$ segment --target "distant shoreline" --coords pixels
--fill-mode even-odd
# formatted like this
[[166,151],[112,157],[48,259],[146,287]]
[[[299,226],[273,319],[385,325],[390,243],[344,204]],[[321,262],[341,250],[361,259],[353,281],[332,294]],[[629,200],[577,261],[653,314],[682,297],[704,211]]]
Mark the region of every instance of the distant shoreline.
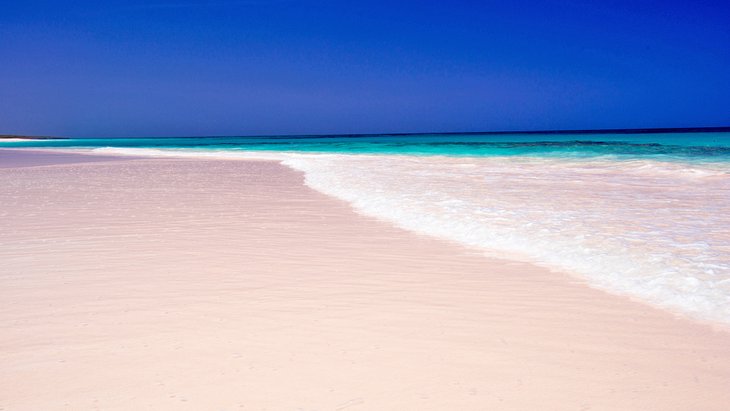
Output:
[[5,134],[0,135],[0,140],[40,140],[63,139],[68,139],[65,137],[43,136],[33,136],[19,135]]

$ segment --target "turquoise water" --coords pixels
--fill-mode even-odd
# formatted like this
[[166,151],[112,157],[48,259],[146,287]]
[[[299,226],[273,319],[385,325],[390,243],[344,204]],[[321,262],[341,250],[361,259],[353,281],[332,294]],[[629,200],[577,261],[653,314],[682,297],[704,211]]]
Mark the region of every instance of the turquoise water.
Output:
[[218,150],[283,151],[307,152],[471,156],[506,156],[583,157],[614,156],[618,158],[651,158],[663,160],[704,161],[730,161],[730,132],[684,132],[680,133],[648,133],[638,134],[610,133],[558,134],[554,133],[538,134],[443,134],[290,136],[238,137],[131,138],[99,139],[37,140],[28,142],[0,143],[4,147],[24,147],[91,148],[108,147]]

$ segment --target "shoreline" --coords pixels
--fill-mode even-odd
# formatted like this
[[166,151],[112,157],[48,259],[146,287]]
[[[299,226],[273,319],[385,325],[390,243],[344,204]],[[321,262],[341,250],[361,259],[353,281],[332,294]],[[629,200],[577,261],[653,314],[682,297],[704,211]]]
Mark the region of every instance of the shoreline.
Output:
[[[191,156],[186,153],[171,153],[167,156],[149,155],[143,152],[131,154],[108,153],[85,149],[49,148],[0,148],[0,168],[49,166],[93,162],[144,160],[195,161],[274,162],[298,174],[307,174],[280,160],[264,156],[260,158],[229,157],[221,156],[203,157]],[[349,202],[303,182],[306,187],[338,202],[343,202],[359,216],[369,219],[374,219],[381,223],[400,229],[419,236],[423,235],[481,255],[487,259],[494,259],[534,266],[541,270],[546,270],[556,275],[565,277],[570,281],[576,281],[589,288],[657,310],[667,313],[680,320],[687,321],[709,327],[716,331],[730,334],[730,327],[728,323],[700,317],[635,296],[590,283],[583,275],[553,265],[539,264],[529,259],[515,255],[495,256],[496,252],[487,252],[482,248],[468,245],[452,240],[413,231],[385,219],[359,211]]]
[[[303,172],[305,176],[305,185],[338,201],[345,201],[357,214],[380,221],[419,235],[426,235],[482,254],[488,258],[491,257],[533,265],[552,271],[559,275],[567,275],[574,281],[583,282],[586,286],[657,309],[667,312],[677,317],[709,326],[717,330],[730,333],[730,325],[726,317],[718,316],[711,318],[673,306],[663,301],[652,300],[632,292],[620,289],[614,286],[591,281],[585,272],[564,267],[560,263],[540,261],[527,257],[523,254],[498,252],[493,249],[473,245],[440,235],[428,233],[416,228],[408,226],[357,206],[356,202],[335,193],[325,185],[313,183],[308,172],[295,164],[291,164],[286,156],[282,157],[273,152],[249,152],[242,156],[238,153],[193,151],[179,151],[137,148],[119,151],[115,149],[99,151],[99,149],[64,149],[48,148],[46,149],[31,149],[38,153],[85,158],[103,158],[111,160],[136,159],[144,158],[153,159],[201,160],[218,161],[224,160],[233,161],[274,161],[283,165],[297,173]],[[363,154],[355,157],[378,157],[381,155]],[[405,160],[408,155],[397,155]],[[18,152],[26,152],[30,149],[22,149]]]
[[5,236],[0,252],[8,273],[1,277],[6,302],[0,316],[7,325],[0,349],[0,365],[7,371],[0,381],[0,407],[11,409],[129,409],[205,409],[228,407],[387,409],[721,409],[730,399],[730,334],[591,287],[572,277],[520,262],[491,259],[452,243],[412,233],[355,213],[348,204],[304,186],[303,175],[273,161],[237,161],[117,158],[88,162],[80,155],[69,154],[55,167],[0,168],[6,207],[3,214]]

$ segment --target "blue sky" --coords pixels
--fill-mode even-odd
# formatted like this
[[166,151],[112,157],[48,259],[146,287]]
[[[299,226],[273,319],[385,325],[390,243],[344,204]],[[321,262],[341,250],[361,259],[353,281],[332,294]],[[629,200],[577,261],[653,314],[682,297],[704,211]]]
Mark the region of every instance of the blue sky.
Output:
[[277,0],[219,1],[172,0],[134,1],[0,1],[0,133],[82,136],[163,136],[470,131],[655,127],[730,126],[730,4],[726,1],[381,1],[355,2]]

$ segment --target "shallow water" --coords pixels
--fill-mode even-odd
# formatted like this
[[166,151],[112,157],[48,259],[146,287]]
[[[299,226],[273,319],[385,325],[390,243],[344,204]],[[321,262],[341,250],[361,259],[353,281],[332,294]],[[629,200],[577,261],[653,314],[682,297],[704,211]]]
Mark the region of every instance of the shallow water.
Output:
[[725,166],[689,166],[651,161],[572,161],[540,158],[484,158],[349,156],[329,156],[324,158],[290,158],[285,163],[305,172],[309,186],[348,201],[364,213],[382,218],[408,229],[482,248],[490,254],[528,260],[581,275],[591,283],[605,289],[638,297],[656,304],[702,318],[730,323],[730,168]]

